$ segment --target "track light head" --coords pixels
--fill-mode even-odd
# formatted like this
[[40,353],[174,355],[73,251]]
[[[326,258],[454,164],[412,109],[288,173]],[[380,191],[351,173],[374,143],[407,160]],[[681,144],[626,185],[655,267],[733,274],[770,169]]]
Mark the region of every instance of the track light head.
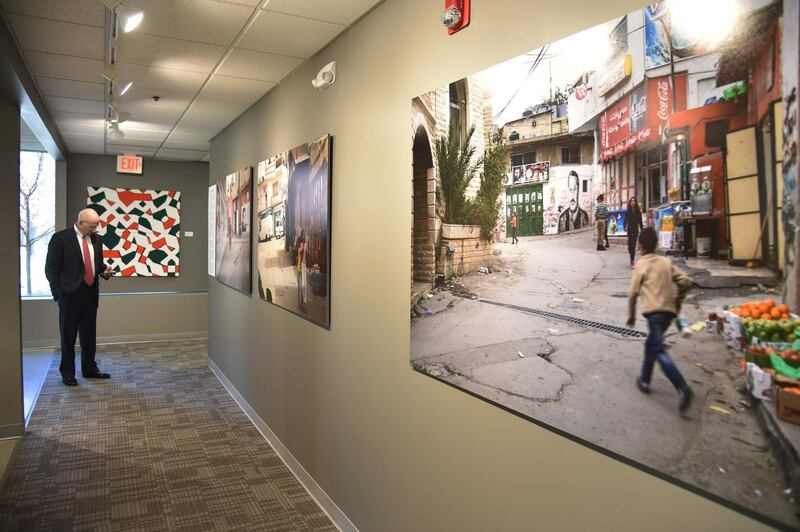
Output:
[[144,15],[140,10],[136,12],[126,13],[122,16],[123,26],[123,32],[128,33],[132,31],[137,27],[138,27],[142,20]]
[[133,81],[131,79],[130,81],[124,82],[121,84],[122,88],[120,91],[119,95],[122,96],[130,90],[130,89],[133,85]]
[[120,140],[124,139],[125,135],[119,128],[118,121],[112,120],[109,126],[111,130],[109,137],[113,140]]

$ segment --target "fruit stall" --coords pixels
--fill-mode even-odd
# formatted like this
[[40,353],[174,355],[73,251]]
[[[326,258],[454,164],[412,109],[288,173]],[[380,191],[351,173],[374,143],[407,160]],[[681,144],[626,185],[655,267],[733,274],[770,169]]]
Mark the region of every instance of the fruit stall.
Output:
[[748,388],[756,398],[769,400],[774,399],[778,418],[800,425],[800,316],[791,313],[786,305],[777,303],[771,299],[760,301],[752,301],[726,308],[723,314],[721,328],[724,339],[727,345],[741,354],[740,363],[746,372]]

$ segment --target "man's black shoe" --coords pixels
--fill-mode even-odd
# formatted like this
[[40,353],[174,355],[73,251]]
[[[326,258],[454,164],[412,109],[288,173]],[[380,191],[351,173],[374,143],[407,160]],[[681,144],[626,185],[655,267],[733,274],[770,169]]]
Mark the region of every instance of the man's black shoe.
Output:
[[73,377],[62,377],[62,381],[64,385],[69,386],[76,386],[78,385],[78,381]]
[[93,379],[108,379],[112,376],[110,374],[97,371],[97,372],[85,375],[84,374],[84,378]]

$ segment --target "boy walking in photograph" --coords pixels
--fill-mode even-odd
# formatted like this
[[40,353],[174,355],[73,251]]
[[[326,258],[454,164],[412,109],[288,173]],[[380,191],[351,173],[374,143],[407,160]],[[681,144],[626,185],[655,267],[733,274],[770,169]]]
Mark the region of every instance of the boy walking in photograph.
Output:
[[642,312],[648,324],[648,334],[645,344],[645,354],[640,376],[636,380],[636,385],[642,393],[650,394],[650,384],[654,365],[657,360],[664,373],[679,393],[679,412],[685,412],[691,404],[693,393],[686,381],[668,354],[662,337],[672,321],[678,314],[682,302],[691,285],[689,278],[666,257],[659,256],[655,252],[658,240],[655,230],[651,227],[645,227],[638,238],[641,257],[635,265],[631,281],[629,295],[629,314],[627,325],[632,328],[635,323],[636,306],[638,297],[642,299]]

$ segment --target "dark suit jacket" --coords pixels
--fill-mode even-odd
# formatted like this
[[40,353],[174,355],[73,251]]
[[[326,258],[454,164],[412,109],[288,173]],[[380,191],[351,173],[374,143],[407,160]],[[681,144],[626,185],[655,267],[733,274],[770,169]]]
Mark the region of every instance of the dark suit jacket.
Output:
[[[82,250],[78,242],[74,225],[56,233],[51,237],[48,247],[45,268],[45,273],[49,283],[54,300],[59,301],[77,291],[83,281],[85,273]],[[102,245],[99,236],[93,233],[90,237],[94,250],[95,276],[92,288],[96,305],[99,301],[99,274],[106,269],[102,256]]]

